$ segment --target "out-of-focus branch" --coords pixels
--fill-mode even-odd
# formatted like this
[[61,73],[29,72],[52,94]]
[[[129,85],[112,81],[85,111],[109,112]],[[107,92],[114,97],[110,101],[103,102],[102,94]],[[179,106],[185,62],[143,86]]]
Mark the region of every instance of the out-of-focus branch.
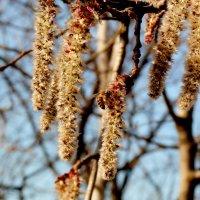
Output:
[[118,187],[116,178],[112,181],[111,185],[112,183],[111,187],[112,195],[111,200],[122,200],[122,192],[121,188]]
[[10,185],[0,184],[0,189],[7,190],[22,190],[22,186],[18,186]]
[[148,180],[152,187],[154,187],[156,192],[158,195],[159,196],[158,199],[162,199],[162,191],[161,193],[162,189],[162,185],[159,184],[155,182],[155,181],[151,176],[151,175],[146,169],[144,166],[139,166],[142,168],[142,172],[143,171],[146,178]]
[[128,170],[126,169],[131,170],[135,167],[133,166],[136,166],[137,165],[141,157],[148,152],[147,148],[146,147],[142,147],[144,148],[141,148],[140,153],[139,153],[135,156],[134,157],[131,161],[127,162],[124,166],[119,169],[119,171],[124,170]]
[[[11,66],[13,66],[20,60],[25,56],[33,51],[34,50],[30,49],[28,50],[22,51],[15,59],[2,66],[0,66],[0,72],[4,71],[6,69]],[[64,34],[68,29],[66,28],[62,30],[58,30],[60,31],[56,34],[55,33],[55,38],[58,38]],[[18,52],[18,50],[16,49],[11,49],[7,47],[1,45],[0,48],[3,48],[7,50]]]
[[[94,101],[96,99],[92,98],[91,98],[86,101],[86,105],[83,109],[83,113],[81,115],[82,120],[81,121],[79,126],[80,128],[80,134],[78,138],[79,145],[78,146],[76,158],[76,160],[79,160],[81,156],[82,155],[84,154],[86,145],[84,141],[83,142],[84,138],[84,132],[85,126],[87,122],[89,117],[92,113]],[[99,86],[98,81],[97,81],[94,87],[93,92],[94,94],[97,93],[98,89]]]
[[158,147],[162,149],[178,149],[179,146],[177,145],[168,145],[162,144],[158,142],[154,141],[150,139],[148,138],[150,137],[145,137],[139,136],[135,134],[132,134],[135,138],[146,141],[147,142],[157,146]]
[[[33,77],[29,74],[27,72],[17,65],[17,64],[16,62],[13,66],[12,64],[12,68],[16,69],[18,71],[24,76],[30,79],[31,78]],[[0,59],[6,63],[10,62],[5,58],[0,56]]]
[[90,154],[77,161],[74,165],[73,169],[74,167],[74,171],[75,169],[77,171],[80,167],[89,161],[93,159],[98,159],[99,157],[99,153],[93,153],[95,154]]
[[10,66],[15,65],[15,63],[31,52],[33,51],[31,50],[28,50],[21,52],[20,55],[19,55],[12,61],[6,64],[7,65],[0,66],[0,71],[3,71]]
[[22,31],[28,32],[32,32],[33,30],[33,28],[29,28],[17,25],[13,23],[11,22],[13,21],[0,21],[0,25],[3,26],[8,27],[8,26],[21,31],[24,32]]
[[169,113],[174,121],[176,122],[178,119],[178,118],[173,109],[173,107],[167,95],[166,90],[164,90],[163,93],[164,100],[168,109]]
[[117,31],[117,32],[113,34],[112,38],[108,40],[104,46],[98,51],[94,52],[89,58],[90,59],[85,60],[84,63],[87,64],[88,64],[94,61],[94,58],[95,60],[98,56],[102,56],[102,54],[108,50],[110,48],[111,48],[115,40],[119,33],[119,31]]
[[129,20],[128,20],[120,22],[119,27],[119,33],[117,37],[116,37],[113,45],[112,52],[109,64],[110,68],[112,69],[110,73],[111,73],[113,77],[112,79],[114,79],[118,73],[119,74],[121,71],[122,65],[124,60],[126,47],[128,42],[128,36],[129,24]]
[[16,48],[12,48],[4,45],[0,45],[0,49],[2,49],[8,51],[19,53],[21,53],[21,51],[20,50]]

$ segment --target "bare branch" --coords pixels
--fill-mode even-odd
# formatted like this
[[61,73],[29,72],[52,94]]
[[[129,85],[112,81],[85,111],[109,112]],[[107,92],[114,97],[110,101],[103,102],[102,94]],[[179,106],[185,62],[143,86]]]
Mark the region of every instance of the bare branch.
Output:
[[79,160],[75,163],[73,168],[75,169],[73,170],[77,170],[76,171],[84,165],[84,164],[93,159],[98,159],[99,157],[99,153],[93,153],[95,154],[91,154],[84,157],[80,160]]
[[163,96],[167,107],[170,115],[171,115],[172,119],[176,122],[178,117],[176,115],[173,109],[172,104],[171,104],[169,99],[165,90],[163,92]]
[[17,56],[14,60],[5,65],[1,66],[0,67],[0,71],[3,71],[8,68],[8,67],[13,65],[18,61],[31,52],[33,51],[31,50],[27,50],[22,52],[21,53],[21,54]]

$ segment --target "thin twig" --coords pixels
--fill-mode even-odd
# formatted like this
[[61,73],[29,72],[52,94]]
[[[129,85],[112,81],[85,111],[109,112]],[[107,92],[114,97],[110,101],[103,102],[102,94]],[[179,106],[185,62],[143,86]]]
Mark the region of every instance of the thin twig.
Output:
[[178,149],[179,145],[166,145],[155,141],[151,139],[148,138],[150,137],[145,137],[134,134],[130,135],[133,136],[137,139],[142,140],[143,140],[149,143],[151,142],[151,144],[155,145],[160,148],[163,149]]
[[[13,66],[12,64],[12,68],[13,68],[17,70],[24,76],[28,78],[32,78],[32,76],[28,73],[22,69],[17,65],[17,64],[16,62]],[[4,63],[8,63],[9,62],[8,59],[5,58],[0,56],[0,61],[1,59]]]
[[63,35],[68,31],[68,27],[61,30],[58,30],[56,34],[55,33],[55,37],[56,39]]
[[177,122],[178,117],[177,116],[174,111],[169,99],[165,90],[163,92],[163,97],[169,112],[169,113],[174,121]]
[[18,53],[22,52],[20,50],[16,48],[12,48],[4,45],[0,45],[0,49],[7,50],[5,51],[10,51]]
[[120,30],[116,31],[113,35],[113,37],[109,40],[108,41],[105,46],[105,47],[101,49],[101,50],[94,53],[85,61],[84,60],[84,64],[87,64],[85,65],[92,63],[90,62],[94,61],[94,59],[102,53],[106,51],[110,48],[111,48],[111,47],[113,44],[117,36],[120,34]]
[[17,56],[14,60],[8,63],[7,64],[0,67],[0,71],[3,71],[10,66],[14,65],[14,64],[26,55],[30,53],[31,52],[33,51],[31,50],[28,50],[21,52],[21,54]]
[[83,165],[89,161],[90,160],[94,159],[98,159],[99,157],[99,153],[93,153],[95,154],[91,154],[87,155],[80,160],[77,161],[74,166],[73,169],[76,170],[80,169],[82,166]]

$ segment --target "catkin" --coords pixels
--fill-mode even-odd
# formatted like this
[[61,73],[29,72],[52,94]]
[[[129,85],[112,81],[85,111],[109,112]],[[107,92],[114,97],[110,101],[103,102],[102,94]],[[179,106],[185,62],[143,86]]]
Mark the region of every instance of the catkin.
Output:
[[58,76],[59,78],[58,70],[56,67],[53,72],[50,84],[49,89],[47,93],[46,100],[44,108],[44,110],[42,113],[40,120],[40,130],[43,132],[47,131],[52,123],[55,121],[57,113],[56,107],[56,103],[58,98]]
[[154,98],[158,98],[161,94],[164,88],[165,80],[168,72],[170,68],[170,61],[171,63],[173,53],[175,53],[178,45],[180,41],[179,40],[180,31],[182,28],[182,23],[186,16],[187,0],[169,0],[167,6],[168,9],[163,17],[161,26],[159,30],[158,37],[158,41],[157,46],[155,52],[155,58],[153,62],[150,70],[149,91],[148,93],[150,97]]
[[117,141],[118,140],[122,137],[121,130],[117,125],[117,121],[119,121],[119,118],[117,117],[112,116],[113,114],[116,115],[116,113],[112,112],[114,113],[107,113],[106,119],[104,120],[107,120],[107,123],[105,124],[105,128],[102,135],[102,146],[100,152],[100,156],[99,163],[101,170],[102,174],[102,178],[105,180],[111,180],[116,177],[115,176],[117,172],[118,160],[116,151],[119,147],[120,146]]
[[[102,146],[100,150],[100,154],[99,165],[101,169],[102,174],[102,178],[106,180],[112,180],[115,176],[117,172],[118,159],[116,150],[120,147],[118,139],[119,140],[122,136],[122,130],[125,126],[123,121],[122,119],[122,115],[125,110],[126,85],[125,83],[126,77],[126,76],[121,75],[123,76],[117,76],[117,77],[115,81],[109,88],[104,91],[100,92],[99,96],[97,98],[98,103],[105,106],[106,112],[104,116],[106,118],[104,119],[105,123],[103,127],[102,138]],[[103,101],[103,103],[100,102]]]
[[81,55],[86,49],[86,43],[91,37],[89,31],[89,27],[94,24],[94,17],[88,8],[89,4],[86,7],[81,1],[77,0],[72,5],[72,18],[67,22],[68,28],[68,32],[64,35],[62,45],[57,64],[59,68],[58,95],[58,100],[56,105],[57,109],[57,117],[59,121],[59,155],[61,159],[66,160],[70,159],[73,154],[77,148],[79,131],[77,126],[80,115],[81,110],[79,102],[77,100],[77,96],[79,92],[80,88],[80,83],[83,81],[82,76],[84,69],[83,65],[81,63]]
[[56,10],[54,2],[54,0],[48,0],[44,1],[40,0],[39,2],[40,4],[38,7],[38,12],[36,13],[35,22],[35,38],[33,46],[34,66],[33,70],[32,89],[32,96],[33,108],[36,110],[42,110],[44,107],[45,98],[49,83],[51,71],[49,67],[50,64],[52,64],[53,56],[54,34],[53,36],[55,29],[54,21],[56,14]]
[[183,80],[183,85],[180,94],[178,102],[180,107],[185,110],[189,110],[192,106],[196,100],[198,94],[200,82],[200,27],[200,2],[198,1],[192,0],[190,10],[188,15],[188,19],[190,26],[190,32],[189,36],[188,41],[189,52],[186,59],[186,68]]

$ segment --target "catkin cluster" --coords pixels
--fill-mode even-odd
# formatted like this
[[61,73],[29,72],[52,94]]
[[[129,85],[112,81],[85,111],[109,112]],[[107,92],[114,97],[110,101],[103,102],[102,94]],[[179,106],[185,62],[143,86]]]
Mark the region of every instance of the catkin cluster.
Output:
[[[158,36],[158,40],[155,52],[155,58],[151,67],[150,72],[149,95],[153,98],[158,98],[161,94],[163,90],[166,77],[172,61],[172,56],[175,52],[180,39],[179,37],[184,21],[188,19],[189,25],[189,31],[190,29],[188,40],[188,54],[186,58],[185,71],[183,79],[183,84],[178,101],[180,107],[184,110],[189,110],[192,106],[196,100],[199,91],[200,81],[200,30],[200,2],[193,0],[168,0],[167,3],[167,10],[163,16],[162,23],[160,27]],[[148,42],[148,36],[147,39]]]
[[167,10],[164,15],[162,21],[162,23],[159,29],[158,36],[158,40],[155,52],[155,58],[151,67],[150,72],[149,95],[150,97],[154,98],[158,98],[161,94],[163,90],[165,81],[167,74],[168,70],[169,71],[173,53],[175,53],[177,48],[177,46],[179,43],[179,38],[180,32],[183,26],[183,20],[184,20],[186,16],[187,4],[188,0],[171,0],[167,1]]
[[188,17],[189,24],[190,28],[190,31],[188,41],[188,45],[189,51],[186,60],[186,68],[183,80],[183,86],[180,94],[179,101],[178,101],[181,108],[185,110],[189,110],[195,101],[197,97],[199,89],[200,83],[200,1],[191,0],[191,6],[189,10]]
[[[32,96],[33,106],[35,110],[43,110],[40,122],[40,128],[43,132],[49,129],[50,126],[56,119],[59,123],[59,155],[61,159],[66,160],[70,159],[77,148],[79,131],[78,128],[78,120],[81,114],[81,108],[78,99],[81,84],[83,81],[82,75],[84,71],[84,66],[82,63],[81,55],[87,52],[87,42],[92,37],[88,29],[96,23],[96,14],[94,10],[100,10],[98,2],[76,0],[70,4],[71,12],[71,17],[67,24],[68,31],[64,34],[59,54],[53,69],[50,66],[53,62],[54,32],[56,27],[54,23],[56,15],[56,6],[54,0],[38,0],[39,4],[35,20],[35,39],[33,47],[34,59],[34,64],[32,86]],[[167,0],[167,10],[166,10],[159,28],[157,45],[155,51],[155,58],[150,70],[150,74],[149,95],[153,98],[159,97],[163,90],[166,77],[172,60],[172,56],[176,51],[179,40],[179,36],[183,26],[183,22],[187,17],[190,25],[190,33],[188,41],[189,51],[186,61],[186,70],[183,81],[184,82],[179,100],[179,105],[184,109],[190,109],[197,97],[200,81],[200,6],[200,2],[195,0]],[[98,105],[105,110],[105,122],[102,131],[102,145],[100,151],[100,156],[99,163],[102,173],[103,178],[107,180],[113,179],[117,172],[117,166],[118,162],[116,150],[120,147],[118,140],[122,137],[122,130],[124,127],[122,116],[125,110],[125,97],[127,93],[130,77],[126,75],[119,75],[113,83],[106,89],[100,92],[97,97]],[[60,194],[60,199],[75,199],[78,195],[78,184],[77,174],[73,172],[70,177],[58,180],[57,185],[57,190],[62,192]],[[158,27],[159,21],[164,12],[161,10],[158,14],[148,14],[146,34],[146,42],[150,42],[155,32],[155,28]],[[156,0],[150,0],[151,4],[160,5]],[[67,184],[71,184],[72,188],[66,187]],[[69,181],[73,179],[73,183]]]
[[126,89],[126,84],[127,76],[125,75],[119,75],[114,82],[110,86],[110,87],[105,90],[101,91],[97,97],[97,101],[100,107],[104,109],[105,109],[105,117],[104,121],[105,121],[102,134],[102,146],[100,150],[100,156],[99,163],[102,173],[102,177],[106,180],[110,180],[114,178],[117,172],[117,165],[118,163],[117,154],[116,150],[120,147],[118,139],[119,140],[122,136],[121,130],[125,127],[124,123],[122,119],[122,114],[124,113],[125,109],[125,98],[127,90]]
[[87,43],[91,36],[88,29],[95,23],[96,19],[94,16],[94,11],[89,2],[84,3],[79,0],[74,1],[71,5],[71,11],[72,15],[67,24],[68,31],[63,37],[60,53],[59,54],[54,69],[51,71],[49,65],[52,64],[53,56],[53,48],[54,40],[53,33],[55,29],[54,20],[56,13],[56,7],[53,0],[44,1],[40,0],[39,3],[38,13],[36,13],[35,26],[36,34],[35,32],[34,53],[34,66],[32,86],[33,92],[33,105],[36,110],[43,110],[40,122],[40,128],[42,132],[48,130],[52,122],[56,120],[59,121],[59,154],[62,160],[66,160],[70,159],[77,147],[78,128],[77,124],[77,120],[80,115],[81,111],[79,103],[77,99],[80,88],[80,83],[82,83],[82,74],[84,70],[82,63],[81,55],[87,51]]

